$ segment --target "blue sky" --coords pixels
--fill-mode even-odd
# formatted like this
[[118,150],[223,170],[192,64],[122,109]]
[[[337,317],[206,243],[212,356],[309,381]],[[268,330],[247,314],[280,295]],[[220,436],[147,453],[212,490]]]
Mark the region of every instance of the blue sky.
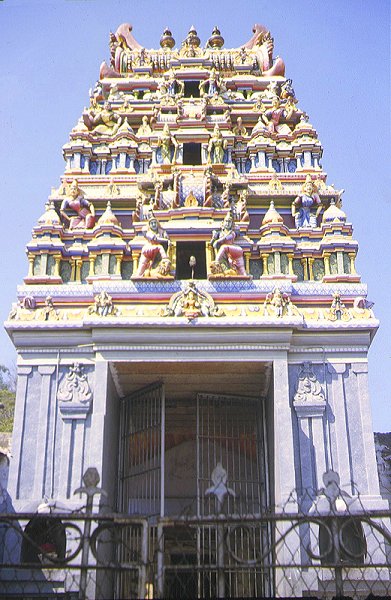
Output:
[[[323,166],[328,174],[328,181],[345,190],[344,209],[354,226],[354,235],[361,245],[356,268],[369,287],[368,298],[375,302],[374,310],[381,323],[370,352],[370,388],[375,431],[391,431],[390,385],[391,357],[390,277],[391,267],[388,217],[390,209],[390,8],[388,0],[290,0],[280,1],[247,0],[235,1],[143,0],[136,2],[119,0],[3,0],[0,4],[0,65],[2,96],[0,107],[1,138],[0,143],[0,222],[3,227],[0,243],[2,271],[2,293],[0,297],[0,315],[4,321],[16,296],[16,287],[28,272],[24,249],[52,187],[57,187],[64,168],[61,148],[88,101],[88,91],[98,77],[100,62],[109,60],[109,33],[125,21],[132,24],[134,37],[147,48],[157,47],[165,25],[170,27],[179,46],[191,25],[195,26],[204,45],[215,24],[219,26],[227,47],[237,47],[249,39],[254,22],[262,23],[270,29],[275,40],[275,52],[286,62],[286,75],[292,79],[300,107],[308,113],[324,147]],[[12,364],[16,356],[7,334],[0,332],[0,363]]]

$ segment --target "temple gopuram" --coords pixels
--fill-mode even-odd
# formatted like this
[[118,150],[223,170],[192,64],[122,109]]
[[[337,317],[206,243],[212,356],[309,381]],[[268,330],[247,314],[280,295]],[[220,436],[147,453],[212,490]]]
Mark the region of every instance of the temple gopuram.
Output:
[[[265,27],[255,24],[251,38],[238,48],[228,48],[217,26],[203,45],[194,26],[177,46],[170,29],[164,29],[158,49],[146,49],[134,38],[130,24],[122,24],[110,37],[110,59],[100,66],[100,75],[63,150],[65,169],[58,186],[54,188],[26,246],[28,269],[5,326],[18,353],[18,383],[8,491],[15,511],[50,501],[77,511],[82,498],[75,494],[88,467],[96,467],[113,511],[147,519],[151,557],[158,532],[171,531],[158,558],[162,576],[148,582],[150,597],[171,597],[169,573],[162,565],[174,565],[181,545],[181,564],[197,565],[206,577],[177,598],[204,597],[291,596],[288,578],[269,577],[254,557],[270,533],[256,527],[251,530],[252,541],[240,550],[247,560],[246,577],[213,547],[221,534],[220,525],[200,526],[195,537],[186,537],[174,517],[210,518],[224,506],[224,514],[259,515],[287,506],[290,511],[310,511],[326,486],[336,484],[368,511],[386,507],[380,495],[368,393],[367,353],[378,324],[367,298],[367,288],[354,267],[359,246],[342,203],[343,190],[330,185],[322,165],[322,145],[286,74],[283,59],[274,56],[274,39]],[[316,593],[318,583],[303,576],[295,589]],[[137,597],[125,581],[116,597]]]

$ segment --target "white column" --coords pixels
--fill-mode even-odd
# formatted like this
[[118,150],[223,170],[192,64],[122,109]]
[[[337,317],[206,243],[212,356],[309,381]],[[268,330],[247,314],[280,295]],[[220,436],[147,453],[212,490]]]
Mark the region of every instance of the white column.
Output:
[[352,364],[352,376],[355,375],[356,379],[356,394],[349,397],[347,403],[348,413],[354,413],[357,417],[356,422],[359,430],[348,433],[359,439],[362,446],[362,455],[359,457],[353,453],[352,458],[353,476],[359,488],[360,494],[379,495],[379,482],[375,450],[369,393],[368,388],[368,366],[366,362]]
[[348,430],[346,421],[345,400],[345,394],[343,376],[346,370],[346,364],[335,363],[335,364],[328,363],[327,368],[332,377],[331,385],[328,386],[329,391],[328,398],[333,415],[333,423],[329,422],[331,438],[331,457],[332,463],[331,468],[338,473],[340,477],[341,487],[349,485],[352,479],[349,458],[349,445]]
[[275,503],[280,506],[285,503],[296,486],[295,478],[294,457],[294,448],[292,424],[292,413],[290,405],[287,355],[282,358],[278,358],[273,361],[274,395],[274,469]]
[[[35,499],[42,499],[45,492],[45,472],[48,467],[47,450],[51,450],[48,445],[49,427],[49,409],[51,385],[51,377],[55,371],[55,365],[38,366],[38,371],[41,376],[41,388],[38,425],[37,434],[37,441],[35,462],[33,495]],[[51,423],[52,428],[55,424]]]
[[32,371],[32,366],[19,366],[17,373],[18,374],[16,395],[15,408],[15,412],[12,443],[12,456],[10,462],[10,470],[8,484],[8,491],[13,501],[19,497],[19,482],[21,465],[22,443],[25,427],[25,421],[26,403],[28,384],[28,377]]

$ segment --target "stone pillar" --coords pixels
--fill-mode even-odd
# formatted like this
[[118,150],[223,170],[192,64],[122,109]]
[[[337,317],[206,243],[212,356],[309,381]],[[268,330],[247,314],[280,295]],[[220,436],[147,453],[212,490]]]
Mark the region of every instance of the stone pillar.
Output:
[[313,267],[314,259],[313,257],[309,257],[308,260],[309,275],[309,279],[312,280],[314,279],[313,271]]
[[355,266],[355,253],[353,252],[349,252],[348,255],[350,262],[350,270],[352,275],[356,275],[357,274]]
[[287,253],[288,259],[288,271],[289,275],[294,276],[293,264],[294,254],[289,253],[288,255]]
[[[59,434],[60,443],[58,488],[55,494],[61,499],[72,499],[74,490],[79,487],[83,473],[88,466],[95,466],[100,473],[101,464],[88,464],[86,460],[88,440],[92,440],[93,444],[102,437],[100,431],[94,431],[91,426],[91,410],[93,405],[94,387],[92,383],[92,372],[89,378],[85,366],[76,364],[61,367],[61,372],[57,395],[57,399],[62,422]],[[106,390],[102,380],[102,387]]]
[[349,485],[351,481],[351,473],[349,456],[350,452],[350,439],[346,417],[345,401],[344,376],[346,369],[346,364],[334,363],[336,364],[328,363],[327,367],[330,378],[328,385],[328,399],[332,415],[332,423],[329,421],[331,444],[331,468],[340,474],[341,487]]
[[294,457],[294,446],[292,424],[292,414],[289,395],[288,366],[286,355],[273,361],[274,397],[274,416],[273,420],[274,426],[274,476],[275,504],[279,506],[283,505],[287,502],[290,495],[296,487]]
[[324,433],[324,416],[326,408],[326,403],[324,391],[315,374],[315,369],[310,362],[304,362],[298,370],[293,398],[293,404],[298,420],[298,429],[300,452],[300,467],[302,491],[303,495],[307,491],[306,497],[310,498],[322,485],[322,477],[327,469],[327,450]]
[[38,426],[36,431],[37,439],[34,474],[33,498],[38,499],[42,499],[45,494],[50,497],[51,493],[51,489],[45,489],[45,470],[49,468],[52,469],[52,460],[48,460],[47,451],[54,451],[48,438],[50,430],[49,425],[53,428],[54,419],[54,415],[49,416],[49,407],[55,405],[55,398],[50,403],[51,389],[51,378],[55,371],[55,365],[38,366],[38,371],[41,376],[41,389],[38,420]]
[[281,273],[281,261],[280,252],[276,251],[275,253],[274,251],[274,261],[275,271],[274,271],[276,275],[280,275]]
[[263,275],[268,275],[268,254],[261,254],[261,256],[263,264]]
[[22,443],[26,425],[25,420],[27,392],[28,388],[28,379],[32,372],[32,366],[19,366],[17,373],[18,374],[15,407],[15,413],[13,430],[12,449],[12,456],[10,462],[10,468],[8,484],[8,490],[10,495],[13,500],[17,500],[20,495],[20,479],[22,464],[21,455],[22,457]]
[[312,167],[312,156],[311,151],[304,151],[303,154],[303,168],[306,169],[311,169]]
[[346,382],[346,406],[348,430],[348,435],[352,440],[352,449],[351,458],[352,478],[357,487],[360,494],[379,495],[379,483],[375,451],[368,384],[368,367],[367,362],[361,362],[351,364],[348,378]]
[[337,251],[337,270],[338,274],[344,274],[343,251]]
[[325,275],[328,276],[330,275],[330,253],[324,253],[323,255],[324,259],[325,271]]

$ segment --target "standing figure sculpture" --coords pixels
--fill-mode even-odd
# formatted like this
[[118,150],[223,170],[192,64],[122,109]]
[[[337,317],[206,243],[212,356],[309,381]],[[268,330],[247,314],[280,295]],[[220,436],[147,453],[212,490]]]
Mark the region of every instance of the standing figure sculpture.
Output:
[[322,208],[321,200],[317,192],[317,186],[312,180],[310,175],[307,175],[306,180],[302,187],[302,193],[296,197],[292,204],[292,215],[295,220],[296,229],[303,228],[313,228],[317,227],[317,218]]
[[[95,210],[93,205],[89,201],[85,199],[80,189],[76,180],[73,180],[68,193],[62,203],[60,209],[60,213],[63,218],[69,225],[69,229],[92,229],[95,225]],[[66,211],[67,209],[71,210],[74,214],[69,216]]]
[[[215,68],[211,69],[208,79],[200,82],[199,87],[201,98],[205,95],[211,97],[218,94],[220,90],[220,80]],[[207,93],[205,90],[206,86],[208,89]]]
[[227,146],[227,141],[223,137],[217,122],[214,128],[213,134],[209,141],[207,155],[207,162],[215,164],[219,163],[223,163],[224,156],[224,152]]
[[243,250],[240,245],[234,244],[237,235],[235,228],[235,224],[232,215],[228,213],[223,222],[219,231],[214,230],[211,241],[215,254],[215,260],[211,265],[212,275],[219,276],[248,277],[245,268]]
[[170,241],[167,233],[163,230],[158,221],[152,213],[148,222],[148,226],[143,232],[147,242],[143,245],[139,262],[138,269],[135,276],[137,278],[148,277],[152,276],[151,269],[157,267],[156,277],[166,277],[170,275],[170,263],[167,252]]
[[[161,158],[162,164],[175,164],[177,155],[178,148],[178,144],[175,138],[171,133],[167,122],[164,126],[162,133],[159,137],[157,142],[157,146],[161,149]],[[174,149],[172,159],[171,156],[171,152],[172,146]]]

